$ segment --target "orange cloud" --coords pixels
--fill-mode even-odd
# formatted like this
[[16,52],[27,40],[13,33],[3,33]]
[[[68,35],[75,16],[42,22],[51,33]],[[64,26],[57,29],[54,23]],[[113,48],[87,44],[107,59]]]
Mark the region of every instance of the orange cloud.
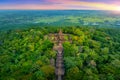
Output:
[[69,1],[71,2],[67,2],[66,4],[76,6],[82,6],[95,8],[101,10],[115,10],[117,6],[112,4],[98,3],[89,2],[75,1]]
[[110,4],[101,3],[93,2],[89,2],[76,0],[46,0],[48,1],[56,3],[65,4],[65,6],[77,6],[78,8],[76,9],[81,9],[81,6],[87,7],[91,7],[87,9],[89,9],[92,8],[93,10],[93,8],[99,10],[114,10],[118,9],[116,8],[120,6],[114,4]]

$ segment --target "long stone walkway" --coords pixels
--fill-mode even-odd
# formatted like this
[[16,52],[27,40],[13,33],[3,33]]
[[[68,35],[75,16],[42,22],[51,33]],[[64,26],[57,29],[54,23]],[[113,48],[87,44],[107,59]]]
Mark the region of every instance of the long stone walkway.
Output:
[[63,54],[63,48],[62,43],[59,43],[59,44],[56,51],[57,51],[56,61],[55,68],[55,73],[57,77],[57,80],[63,80],[63,76],[65,72],[64,67]]
[[[53,50],[57,51],[57,54],[55,64],[55,70],[56,80],[63,80],[63,77],[65,73],[64,63],[63,56],[63,49],[64,51],[62,44],[65,40],[64,37],[65,34],[63,34],[61,28],[60,31],[57,33],[51,34],[49,35],[49,39],[53,41],[54,43],[54,44]],[[52,39],[53,38],[55,39]]]

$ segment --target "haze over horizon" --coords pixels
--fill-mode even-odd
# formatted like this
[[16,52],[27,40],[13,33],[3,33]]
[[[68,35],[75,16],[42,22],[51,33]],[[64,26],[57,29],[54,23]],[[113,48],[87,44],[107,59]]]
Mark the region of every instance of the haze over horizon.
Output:
[[64,10],[69,9],[84,10],[113,10],[120,11],[120,5],[119,7],[120,3],[120,0],[113,0],[115,1],[111,0],[1,0],[0,3],[0,9],[30,9],[31,11],[31,9],[35,10],[33,9],[48,10]]

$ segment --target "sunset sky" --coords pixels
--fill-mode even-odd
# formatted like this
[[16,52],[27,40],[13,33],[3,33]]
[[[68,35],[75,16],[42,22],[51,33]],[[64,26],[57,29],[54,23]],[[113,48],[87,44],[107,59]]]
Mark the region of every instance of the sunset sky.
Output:
[[49,9],[57,10],[68,9],[76,9],[80,10],[78,9],[89,10],[118,10],[119,12],[120,8],[120,0],[0,0],[0,9],[40,9],[44,10]]

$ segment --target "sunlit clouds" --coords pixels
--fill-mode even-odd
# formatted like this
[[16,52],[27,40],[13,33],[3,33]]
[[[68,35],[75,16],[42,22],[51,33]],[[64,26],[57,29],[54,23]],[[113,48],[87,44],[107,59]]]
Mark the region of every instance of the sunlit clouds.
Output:
[[49,9],[61,10],[66,9],[76,9],[80,10],[78,9],[94,10],[120,10],[119,5],[120,5],[120,1],[118,0],[113,0],[115,1],[111,0],[1,0],[0,3],[0,9],[40,9],[44,10]]

